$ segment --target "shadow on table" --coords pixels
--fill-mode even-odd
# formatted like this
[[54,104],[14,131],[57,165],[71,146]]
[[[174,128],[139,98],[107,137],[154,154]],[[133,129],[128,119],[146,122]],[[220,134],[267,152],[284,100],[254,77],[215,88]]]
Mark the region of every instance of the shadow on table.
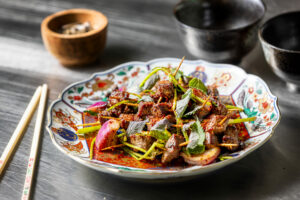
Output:
[[122,63],[131,61],[136,60],[135,58],[138,53],[138,50],[127,46],[119,45],[110,45],[105,48],[105,49],[103,53],[95,63],[88,65],[79,67],[69,68],[70,70],[82,72],[88,72],[92,73],[107,70],[112,68],[113,67]]

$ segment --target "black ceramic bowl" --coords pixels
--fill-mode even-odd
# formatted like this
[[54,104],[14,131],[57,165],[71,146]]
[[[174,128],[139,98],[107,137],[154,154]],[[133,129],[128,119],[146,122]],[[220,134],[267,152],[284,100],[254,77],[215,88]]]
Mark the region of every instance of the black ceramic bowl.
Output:
[[259,31],[259,38],[261,42],[264,53],[266,60],[271,67],[275,74],[284,80],[288,82],[289,88],[293,90],[300,86],[300,11],[296,11],[298,12],[293,12],[282,14],[271,19],[266,22],[262,26]]
[[265,11],[265,6],[261,0],[186,0],[177,4],[174,9],[174,14],[180,34],[186,47],[191,54],[196,57],[215,62],[226,62],[237,63],[256,45],[257,37],[258,23],[263,18]]

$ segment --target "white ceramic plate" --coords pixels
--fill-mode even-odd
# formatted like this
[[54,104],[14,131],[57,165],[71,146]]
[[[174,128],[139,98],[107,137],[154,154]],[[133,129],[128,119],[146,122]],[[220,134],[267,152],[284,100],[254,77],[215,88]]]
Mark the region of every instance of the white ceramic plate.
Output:
[[86,138],[78,138],[76,134],[76,124],[82,124],[82,113],[88,105],[104,98],[107,92],[111,91],[117,86],[127,88],[134,86],[153,68],[159,66],[169,66],[176,67],[181,60],[172,58],[162,58],[144,62],[131,62],[122,64],[107,71],[94,74],[91,78],[73,84],[67,87],[62,93],[57,100],[53,102],[48,111],[48,118],[49,122],[47,127],[53,143],[60,150],[67,156],[84,165],[105,173],[113,174],[118,176],[146,181],[164,181],[175,178],[189,178],[216,170],[235,162],[243,158],[251,152],[263,145],[272,135],[280,119],[280,113],[277,103],[277,98],[272,94],[264,81],[260,78],[254,75],[248,74],[239,67],[227,64],[219,64],[209,63],[201,60],[191,61],[185,60],[181,68],[185,74],[200,78],[207,85],[217,85],[221,95],[230,95],[234,103],[239,107],[243,107],[245,112],[240,114],[242,118],[256,116],[257,120],[253,123],[245,123],[246,128],[250,138],[246,142],[246,148],[241,151],[235,152],[231,154],[232,158],[205,166],[196,166],[181,168],[174,168],[170,167],[166,168],[157,167],[148,168],[143,165],[130,164],[138,167],[129,167],[124,160],[129,160],[127,159],[112,157],[108,154],[103,161],[89,159],[89,146]]

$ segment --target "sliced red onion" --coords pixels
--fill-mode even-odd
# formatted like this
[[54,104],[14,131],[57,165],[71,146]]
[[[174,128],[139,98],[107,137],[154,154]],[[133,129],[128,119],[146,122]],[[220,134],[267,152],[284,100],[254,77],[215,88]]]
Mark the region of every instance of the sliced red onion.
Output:
[[120,122],[116,120],[112,119],[110,119],[104,123],[99,131],[97,137],[96,135],[95,145],[98,151],[106,147],[114,145],[117,143],[117,139],[116,134],[118,130],[120,127]]
[[97,102],[88,107],[87,110],[93,111],[96,112],[99,108],[102,109],[100,108],[105,108],[107,106],[107,102],[102,101],[98,101],[100,102]]

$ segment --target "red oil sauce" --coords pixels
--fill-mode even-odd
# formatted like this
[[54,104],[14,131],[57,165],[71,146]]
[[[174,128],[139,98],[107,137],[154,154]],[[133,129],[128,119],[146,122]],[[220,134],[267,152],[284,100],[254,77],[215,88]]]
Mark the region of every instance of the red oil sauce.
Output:
[[[121,150],[117,149],[115,150],[101,151],[97,150],[95,146],[94,147],[93,151],[94,149],[93,159],[94,159],[105,162],[129,167],[141,168],[143,169],[167,167],[156,160],[155,161],[151,161],[145,160],[139,161],[129,155]],[[93,123],[97,121],[97,117],[93,116],[88,113],[83,113],[82,117],[83,119],[83,123]],[[90,150],[90,148],[92,140],[96,137],[97,133],[97,131],[95,131],[95,132],[85,136],[85,139]]]

